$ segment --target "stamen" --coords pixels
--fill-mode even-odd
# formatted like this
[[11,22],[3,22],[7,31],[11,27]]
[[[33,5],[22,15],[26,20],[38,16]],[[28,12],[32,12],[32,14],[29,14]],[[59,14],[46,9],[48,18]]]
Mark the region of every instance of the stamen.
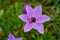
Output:
[[36,22],[36,18],[32,17],[30,21],[31,22]]

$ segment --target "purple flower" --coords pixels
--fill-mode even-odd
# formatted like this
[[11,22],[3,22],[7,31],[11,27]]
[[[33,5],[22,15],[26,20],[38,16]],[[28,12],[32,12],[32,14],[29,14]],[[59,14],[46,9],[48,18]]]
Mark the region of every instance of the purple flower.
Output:
[[42,7],[41,6],[37,6],[33,9],[32,7],[27,5],[26,8],[27,14],[25,14],[19,15],[19,17],[22,21],[26,22],[24,29],[24,32],[28,32],[29,31],[33,28],[37,30],[39,33],[44,34],[44,28],[43,24],[45,21],[49,21],[50,19],[51,18],[46,15],[42,15]]
[[9,40],[22,40],[22,38],[16,38],[11,34],[9,34],[8,39]]

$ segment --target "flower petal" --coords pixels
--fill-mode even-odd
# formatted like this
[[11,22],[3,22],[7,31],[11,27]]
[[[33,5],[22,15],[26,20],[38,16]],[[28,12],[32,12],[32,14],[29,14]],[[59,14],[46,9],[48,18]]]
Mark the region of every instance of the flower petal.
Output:
[[32,7],[27,5],[26,7],[27,15],[30,19],[33,15],[33,8]]
[[42,15],[42,7],[40,6],[36,6],[34,10],[34,15],[33,13],[34,17],[39,17],[37,16]]
[[46,21],[49,21],[50,19],[51,18],[45,15],[42,15],[38,17],[37,18],[36,22],[38,23],[42,23]]
[[35,23],[35,25],[34,29],[38,30],[39,33],[44,34],[44,29],[43,24]]
[[22,38],[18,38],[15,40],[22,40]]
[[25,22],[29,21],[29,19],[26,14],[23,14],[18,16],[21,20]]
[[33,28],[33,24],[32,23],[30,24],[31,23],[26,23],[25,27],[24,28],[24,32],[28,32],[29,31]]
[[8,38],[9,36],[8,40],[15,40],[15,37],[11,34],[9,34]]

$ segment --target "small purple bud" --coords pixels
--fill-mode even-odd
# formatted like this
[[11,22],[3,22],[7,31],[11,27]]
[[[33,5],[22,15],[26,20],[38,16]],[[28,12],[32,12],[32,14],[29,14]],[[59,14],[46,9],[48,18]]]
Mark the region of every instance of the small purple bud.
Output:
[[[23,8],[24,14],[27,14],[26,7],[26,3]],[[29,6],[31,6],[30,3]]]
[[25,4],[23,8],[24,14],[28,13],[26,11],[26,6]]

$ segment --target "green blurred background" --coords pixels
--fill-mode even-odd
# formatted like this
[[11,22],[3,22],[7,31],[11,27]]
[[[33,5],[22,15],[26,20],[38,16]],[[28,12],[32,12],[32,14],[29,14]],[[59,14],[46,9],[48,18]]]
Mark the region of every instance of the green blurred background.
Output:
[[[24,40],[60,40],[60,0],[0,0],[0,40],[7,40],[8,38],[8,36],[11,32],[14,36],[15,34],[16,39],[18,37],[22,37],[23,39]],[[32,6],[33,7],[34,7],[38,5],[42,5],[43,12],[41,13],[49,16],[50,16],[51,20],[49,21],[44,23],[44,34],[40,34],[37,30],[32,29],[32,30],[26,33],[24,33],[24,31],[23,26],[24,28],[25,23],[18,18],[18,15],[25,13],[23,11],[24,4],[28,4]]]

